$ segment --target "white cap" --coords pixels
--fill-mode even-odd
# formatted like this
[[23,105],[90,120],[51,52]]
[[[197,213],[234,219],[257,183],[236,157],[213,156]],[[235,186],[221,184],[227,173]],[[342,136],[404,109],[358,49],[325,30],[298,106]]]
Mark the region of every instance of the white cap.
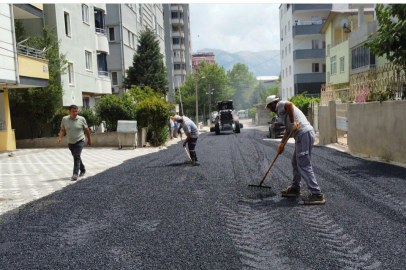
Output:
[[174,117],[175,121],[179,122],[177,121],[181,120],[182,117],[178,115],[175,115]]
[[275,101],[277,101],[280,99],[275,96],[277,95],[270,95],[272,96],[268,96],[266,99],[266,103],[265,110],[269,104]]

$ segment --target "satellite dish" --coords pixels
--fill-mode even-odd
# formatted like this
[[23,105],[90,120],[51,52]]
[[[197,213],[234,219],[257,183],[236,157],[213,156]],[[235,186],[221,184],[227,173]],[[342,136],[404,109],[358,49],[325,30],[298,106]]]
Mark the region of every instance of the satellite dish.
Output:
[[349,20],[346,18],[345,18],[341,20],[341,28],[343,28],[344,29],[349,27]]

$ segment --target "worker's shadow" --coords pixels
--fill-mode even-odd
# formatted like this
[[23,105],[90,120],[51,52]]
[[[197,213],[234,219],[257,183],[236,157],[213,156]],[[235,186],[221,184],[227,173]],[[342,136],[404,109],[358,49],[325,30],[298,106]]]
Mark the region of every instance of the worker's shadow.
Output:
[[179,163],[173,163],[166,165],[150,166],[146,166],[146,168],[157,168],[172,167],[177,167],[186,166],[189,164],[186,164],[183,162]]

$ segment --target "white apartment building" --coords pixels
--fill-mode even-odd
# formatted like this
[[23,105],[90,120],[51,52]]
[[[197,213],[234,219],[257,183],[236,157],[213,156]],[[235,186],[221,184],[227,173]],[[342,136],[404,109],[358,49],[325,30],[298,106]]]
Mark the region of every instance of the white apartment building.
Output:
[[55,28],[57,37],[60,41],[60,53],[65,54],[68,64],[66,74],[61,75],[61,79],[63,86],[63,106],[69,106],[73,104],[86,108],[90,108],[94,106],[101,95],[107,94],[111,94],[111,81],[107,64],[107,56],[109,53],[109,47],[105,24],[106,8],[106,4],[88,3],[62,4],[44,4],[44,24]]
[[175,91],[180,86],[186,81],[186,77],[192,72],[192,65],[190,23],[190,13],[188,4],[164,4],[165,41],[166,53],[166,64],[168,76],[169,86],[167,98],[170,102],[174,99]]
[[281,97],[285,100],[295,95],[298,95],[306,91],[310,95],[320,95],[321,84],[325,83],[325,74],[326,70],[325,59],[325,37],[320,32],[333,5],[331,4],[281,4],[279,8],[280,29],[281,83]]
[[[150,3],[142,4],[134,3],[132,4],[107,4],[106,28],[109,44],[110,54],[107,56],[108,70],[111,77],[112,87],[112,93],[122,95],[126,90],[123,86],[122,82],[125,75],[125,71],[133,64],[133,57],[137,50],[138,41],[140,37],[140,32],[148,28],[152,29],[156,34],[160,44],[160,51],[165,56],[164,21],[163,14],[163,5]],[[165,57],[164,58],[165,65]]]

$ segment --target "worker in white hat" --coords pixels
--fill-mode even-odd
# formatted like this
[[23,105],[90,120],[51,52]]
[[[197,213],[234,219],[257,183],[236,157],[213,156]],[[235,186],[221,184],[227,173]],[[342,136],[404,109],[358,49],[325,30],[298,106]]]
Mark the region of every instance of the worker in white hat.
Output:
[[325,197],[320,188],[316,180],[311,163],[311,152],[315,138],[315,133],[313,128],[302,111],[289,101],[280,101],[274,94],[266,98],[266,108],[276,113],[285,126],[285,132],[280,144],[278,146],[278,153],[281,154],[284,150],[284,142],[288,140],[289,135],[292,130],[294,131],[295,145],[295,150],[292,157],[293,177],[293,181],[291,185],[282,191],[282,197],[300,197],[301,179],[304,179],[310,192],[308,196],[303,198],[305,204],[325,204]]
[[[179,123],[180,125],[179,130],[178,130],[180,134],[180,128],[184,128],[183,129],[187,137],[186,138],[183,144],[183,148],[184,146],[185,148],[187,143],[190,155],[190,156],[192,160],[192,164],[195,166],[199,166],[200,165],[198,162],[197,156],[195,150],[196,145],[199,134],[198,129],[194,122],[187,117],[183,116],[175,115],[174,117],[175,121]],[[190,163],[190,161],[186,161],[185,163]]]

